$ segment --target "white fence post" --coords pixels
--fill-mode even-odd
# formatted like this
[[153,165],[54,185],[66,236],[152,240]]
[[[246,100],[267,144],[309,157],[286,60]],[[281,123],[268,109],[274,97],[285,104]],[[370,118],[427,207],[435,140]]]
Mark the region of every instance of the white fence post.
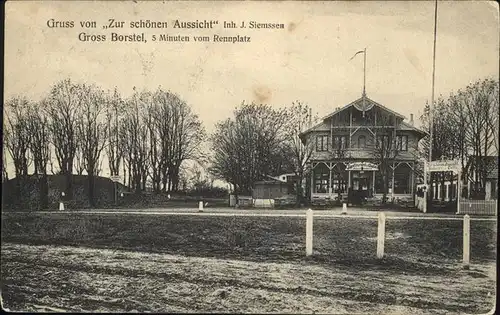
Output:
[[343,203],[342,206],[342,210],[341,214],[347,214],[347,203]]
[[377,247],[377,258],[379,259],[383,258],[384,254],[385,233],[385,214],[381,211],[378,215],[378,226]]
[[198,209],[200,212],[203,211],[203,201],[199,201],[199,209]]
[[312,208],[307,210],[306,223],[306,256],[311,256],[313,252],[313,212]]
[[64,207],[63,198],[65,195],[65,193],[63,192],[61,192],[61,196],[59,204],[59,209],[60,211],[64,211]]
[[470,261],[470,218],[468,214],[464,215],[463,228],[463,262],[465,266],[468,266]]

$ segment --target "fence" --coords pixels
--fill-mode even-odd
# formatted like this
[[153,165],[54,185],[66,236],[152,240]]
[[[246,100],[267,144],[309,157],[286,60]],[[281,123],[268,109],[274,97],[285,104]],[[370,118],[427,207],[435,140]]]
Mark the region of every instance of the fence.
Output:
[[484,215],[497,215],[497,210],[498,200],[478,200],[460,199],[459,204],[459,208],[457,214],[463,214]]
[[[467,268],[470,262],[470,216],[466,213],[463,218],[463,247],[462,251],[463,255],[462,261],[465,268]],[[386,217],[383,212],[378,212],[378,221],[377,240],[376,255],[378,259],[382,259],[384,256],[385,235]],[[313,210],[309,209],[306,215],[306,256],[311,256],[313,253],[313,221],[314,219]],[[424,219],[424,218],[416,218],[414,219]],[[431,218],[425,218],[426,220]]]

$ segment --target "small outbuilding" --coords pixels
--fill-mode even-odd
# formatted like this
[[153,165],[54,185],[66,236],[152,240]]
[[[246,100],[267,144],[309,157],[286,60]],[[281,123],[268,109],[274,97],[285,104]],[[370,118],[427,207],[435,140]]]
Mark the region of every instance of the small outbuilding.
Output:
[[276,180],[262,180],[254,183],[254,187],[252,193],[252,197],[254,200],[254,206],[270,207],[274,207],[274,199],[282,197],[288,195],[290,190],[289,183]]

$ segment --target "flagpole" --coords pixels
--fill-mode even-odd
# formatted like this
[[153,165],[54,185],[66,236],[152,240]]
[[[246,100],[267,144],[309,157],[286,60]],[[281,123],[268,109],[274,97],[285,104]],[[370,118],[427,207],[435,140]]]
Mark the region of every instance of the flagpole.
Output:
[[435,92],[435,68],[436,52],[437,18],[437,0],[435,0],[434,24],[434,29],[433,52],[433,57],[432,80],[432,85],[431,102],[429,110],[430,126],[430,134],[429,155],[429,162],[433,161],[432,160],[433,128],[433,112]]
[[366,89],[365,91],[366,81],[366,47],[364,50],[364,73],[363,90],[363,98],[366,94]]
[[[429,145],[429,167],[432,160],[433,135],[433,113],[435,86],[435,71],[436,49],[437,27],[437,0],[435,0],[434,21],[434,28],[433,51],[433,55],[432,78],[432,83],[431,102],[429,108],[429,132],[430,136]],[[424,192],[424,198],[425,202],[424,209],[424,213],[427,212],[427,208],[428,204],[427,199],[427,195],[430,194],[432,199],[432,189],[431,184],[432,180],[430,171],[429,173],[429,185],[427,186],[427,168],[424,163],[424,183],[428,188]]]

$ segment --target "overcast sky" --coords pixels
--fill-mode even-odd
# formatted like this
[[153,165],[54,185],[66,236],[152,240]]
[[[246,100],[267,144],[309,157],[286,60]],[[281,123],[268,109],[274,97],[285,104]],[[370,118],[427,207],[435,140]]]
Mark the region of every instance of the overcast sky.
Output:
[[[287,105],[296,100],[304,101],[322,116],[362,96],[363,61],[362,54],[349,61],[356,51],[367,48],[367,96],[407,117],[412,113],[417,117],[431,96],[432,48],[434,21],[434,1],[400,2],[395,1],[325,2],[157,2],[17,2],[9,1],[6,5],[4,94],[6,98],[20,94],[36,100],[46,94],[54,83],[68,77],[80,82],[95,83],[106,89],[118,88],[125,96],[130,95],[134,86],[153,90],[160,86],[177,93],[199,114],[207,130],[212,131],[216,121],[229,117],[233,108],[244,100],[262,102],[277,106]],[[499,11],[496,2],[476,1],[452,2],[439,1],[436,71],[436,95],[448,95],[474,81],[488,77],[498,79],[499,59]],[[108,34],[113,30],[103,30],[102,25],[110,18],[126,22],[127,27],[116,31],[123,34],[133,34],[127,22],[146,19],[170,22],[175,19],[190,21],[198,19],[219,20],[219,26],[212,30],[145,30],[148,37],[152,34],[187,35],[251,35],[251,43],[162,43],[149,41],[145,43],[93,43],[79,42],[77,36],[82,31],[92,34]],[[223,30],[221,23],[232,20],[238,23],[251,21],[285,23],[285,30]],[[75,21],[75,29],[50,29],[45,24],[50,18],[60,21]],[[99,26],[94,30],[82,30],[78,23],[83,20],[96,20]]]

